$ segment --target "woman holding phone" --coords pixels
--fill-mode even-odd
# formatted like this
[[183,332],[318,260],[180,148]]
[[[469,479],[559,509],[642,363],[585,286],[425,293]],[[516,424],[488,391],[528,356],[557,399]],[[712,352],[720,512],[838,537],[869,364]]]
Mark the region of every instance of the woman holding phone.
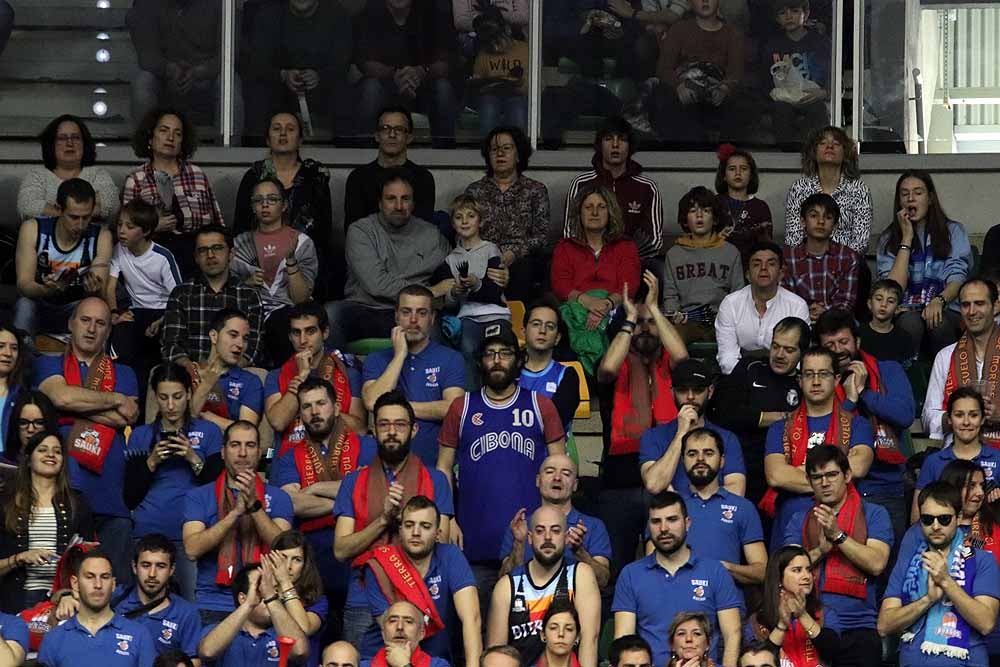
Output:
[[222,470],[221,452],[222,434],[219,428],[211,422],[191,416],[189,406],[192,393],[191,377],[185,368],[172,361],[156,367],[151,375],[150,385],[155,393],[158,412],[152,423],[137,427],[128,440],[125,501],[133,511],[135,539],[153,533],[164,534],[178,546],[176,573],[182,596],[190,601],[194,600],[196,564],[183,556],[182,527],[183,498],[188,490],[216,479]]

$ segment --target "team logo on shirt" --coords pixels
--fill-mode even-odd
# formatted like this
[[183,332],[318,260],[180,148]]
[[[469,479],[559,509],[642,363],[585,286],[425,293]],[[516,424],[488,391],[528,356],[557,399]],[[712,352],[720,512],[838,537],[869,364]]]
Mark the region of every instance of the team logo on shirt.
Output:
[[989,461],[979,460],[979,466],[983,469],[985,478],[988,480],[992,480],[994,477],[994,470],[996,466],[996,461]]
[[188,432],[188,438],[192,448],[196,449],[200,448],[200,443],[204,437],[204,433],[200,431],[194,432]]
[[425,368],[425,387],[439,387],[438,379],[438,375],[441,371],[441,367]]
[[477,412],[472,415],[471,420],[472,424],[476,426],[483,426],[484,422],[483,417],[483,413]]
[[127,634],[116,633],[115,637],[117,641],[116,648],[116,654],[126,656],[130,656],[129,650],[131,645],[130,642],[134,641],[133,635]]
[[160,638],[162,643],[169,643],[173,636],[173,629],[165,627],[161,629],[161,634]]
[[705,588],[708,584],[708,580],[692,579],[691,583],[693,587],[693,592],[692,599],[696,601],[706,601],[706,592]]
[[722,519],[723,523],[732,524],[737,508],[737,506],[733,505],[721,505],[722,511]]
[[228,397],[231,399],[239,399],[243,385],[243,382],[230,382],[228,389]]
[[266,493],[265,492],[264,498],[263,507],[265,511],[269,513],[271,509],[271,495]]
[[440,590],[439,584],[435,583],[428,587],[428,591],[433,598],[438,598]]
[[551,393],[552,393],[556,392],[558,388],[557,383],[553,382],[547,382],[546,385],[546,392]]
[[275,641],[270,641],[267,645],[266,653],[269,661],[274,661],[278,660],[279,656],[279,650]]

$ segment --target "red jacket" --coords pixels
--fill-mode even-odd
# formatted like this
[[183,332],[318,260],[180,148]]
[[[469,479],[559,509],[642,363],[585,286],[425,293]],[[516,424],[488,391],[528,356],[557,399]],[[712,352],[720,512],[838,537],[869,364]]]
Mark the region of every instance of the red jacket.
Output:
[[565,301],[571,291],[577,290],[583,292],[601,288],[612,294],[623,292],[624,283],[628,282],[630,294],[635,294],[641,281],[640,272],[640,261],[636,245],[632,240],[624,238],[606,243],[596,259],[591,248],[577,239],[565,238],[559,241],[554,250],[551,267],[551,287],[558,300]]

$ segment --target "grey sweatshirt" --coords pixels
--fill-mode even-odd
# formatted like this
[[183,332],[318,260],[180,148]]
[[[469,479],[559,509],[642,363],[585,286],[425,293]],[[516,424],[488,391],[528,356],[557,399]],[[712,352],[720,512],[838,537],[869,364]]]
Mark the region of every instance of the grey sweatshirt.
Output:
[[720,246],[712,248],[691,248],[676,244],[667,252],[664,273],[664,311],[672,311],[710,304],[717,313],[720,302],[726,295],[739,289],[744,285],[743,269],[739,249],[727,242],[723,242]]
[[403,226],[395,227],[384,221],[378,212],[356,222],[348,228],[345,251],[347,263],[346,299],[377,307],[392,308],[397,295],[406,285],[417,283],[426,285],[434,272],[441,266],[451,249],[448,243],[435,226],[414,216]]

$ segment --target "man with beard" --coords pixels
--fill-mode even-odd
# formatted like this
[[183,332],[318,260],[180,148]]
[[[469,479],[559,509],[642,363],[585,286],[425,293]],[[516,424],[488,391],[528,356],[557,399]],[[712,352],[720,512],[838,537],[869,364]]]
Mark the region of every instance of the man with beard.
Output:
[[585,562],[567,563],[564,556],[567,537],[565,513],[554,507],[544,506],[535,511],[531,518],[530,538],[534,557],[497,582],[492,594],[487,629],[487,645],[506,643],[518,648],[524,665],[534,665],[544,651],[542,622],[550,606],[558,601],[572,603],[580,617],[578,656],[581,667],[596,667],[598,662],[597,645],[601,612],[600,592],[592,569]]
[[111,605],[114,611],[143,625],[149,633],[157,654],[177,649],[190,656],[196,655],[202,631],[202,624],[196,607],[178,595],[170,594],[169,585],[175,571],[176,549],[173,542],[163,535],[154,533],[144,536],[136,543],[133,560],[133,568],[136,584],[116,592]]
[[456,459],[462,472],[458,484],[457,525],[453,538],[472,565],[479,589],[481,608],[485,609],[500,566],[498,554],[511,517],[522,507],[535,507],[538,496],[534,481],[546,456],[565,453],[565,437],[561,421],[551,400],[535,392],[521,389],[516,382],[524,360],[512,331],[488,329],[480,347],[479,364],[484,387],[453,402],[440,431],[437,468],[451,480]]
[[[666,665],[671,659],[669,628],[677,612],[685,611],[705,613],[712,626],[712,639],[708,655],[714,662],[729,667],[735,667],[740,650],[742,599],[729,573],[717,559],[694,553],[687,543],[687,534],[691,524],[683,497],[671,491],[665,491],[651,497],[648,513],[648,530],[654,546],[653,553],[626,566],[619,576],[611,609],[614,614],[614,634],[616,638],[637,633],[651,645],[653,665]],[[723,653],[719,649],[720,637],[724,646]]]
[[873,628],[877,619],[876,580],[887,565],[893,540],[893,531],[888,513],[882,506],[864,501],[852,483],[853,477],[847,455],[835,446],[821,445],[809,450],[804,466],[814,495],[814,507],[796,512],[785,526],[783,545],[800,545],[807,550],[818,575],[815,586],[823,607],[824,625],[838,633],[840,640],[832,663],[838,667],[877,667],[881,665],[882,647],[880,638]]
[[[398,545],[376,548],[365,572],[365,590],[372,615],[379,619],[387,612],[393,600],[407,600],[420,608],[427,620],[427,629],[420,646],[428,655],[452,662],[452,633],[456,620],[461,623],[465,662],[470,665],[477,663],[482,649],[481,615],[474,576],[467,561],[456,545],[436,542],[439,513],[434,502],[423,496],[414,496],[402,509]],[[366,636],[361,653],[363,658],[371,658],[384,644],[378,629],[372,628]]]
[[989,552],[966,547],[962,530],[958,530],[958,519],[962,507],[961,490],[937,480],[921,490],[918,497],[922,538],[913,549],[901,554],[893,569],[878,617],[878,633],[884,637],[902,633],[903,637],[900,647],[900,664],[917,667],[942,667],[990,664],[985,638],[995,626],[999,607],[1000,576],[995,560]]
[[981,437],[985,444],[1000,449],[1000,413],[995,406],[1000,395],[1000,329],[994,320],[1000,310],[997,283],[979,278],[966,280],[959,291],[959,303],[965,330],[958,342],[943,348],[935,358],[922,412],[922,421],[931,438],[942,439],[946,434],[942,420],[949,395],[959,386],[975,386],[986,400],[986,419]]
[[461,354],[430,339],[430,333],[435,323],[434,294],[427,288],[420,285],[409,285],[399,292],[396,305],[396,324],[391,333],[392,347],[372,353],[365,360],[363,372],[364,381],[362,390],[365,406],[370,412],[378,398],[387,392],[397,389],[405,396],[418,419],[412,449],[425,465],[434,466],[438,453],[438,435],[442,421],[453,401],[463,395],[465,386],[465,364]]
[[725,459],[721,473],[723,486],[732,493],[741,497],[745,491],[746,481],[741,449],[735,435],[727,430],[706,421],[705,414],[707,403],[711,399],[718,371],[714,364],[697,359],[687,359],[678,363],[673,370],[673,396],[678,409],[677,418],[665,424],[651,428],[642,436],[639,455],[640,470],[646,490],[654,495],[669,488],[684,494],[688,483],[681,442],[686,434],[696,428],[708,428],[718,432],[724,442],[724,449],[730,453]]
[[70,579],[73,591],[79,602],[77,614],[44,635],[38,655],[39,662],[50,667],[76,667],[82,665],[100,665],[106,667],[152,667],[156,654],[152,639],[144,626],[113,611],[110,604],[115,582],[110,559],[100,551],[90,551],[85,554]]
[[252,423],[240,420],[230,425],[224,433],[222,455],[225,468],[216,481],[190,490],[185,497],[182,534],[186,556],[197,561],[196,602],[205,624],[218,622],[235,609],[231,589],[235,575],[244,567],[259,562],[266,548],[279,533],[290,528],[294,515],[292,503],[287,493],[275,486],[265,483],[256,470],[261,455],[257,428]]
[[337,400],[336,391],[329,381],[318,377],[309,377],[295,387],[299,411],[295,421],[304,426],[305,438],[281,452],[272,470],[270,482],[288,493],[292,502],[299,529],[306,535],[316,554],[325,555],[317,560],[324,587],[333,609],[342,609],[349,577],[349,568],[330,556],[333,552],[335,521],[333,515],[334,504],[343,480],[348,474],[371,463],[376,455],[377,445],[373,437],[358,434],[350,428]]
[[413,409],[401,391],[390,391],[379,397],[373,409],[377,455],[370,465],[348,474],[341,483],[333,509],[336,522],[333,552],[336,558],[353,565],[343,615],[343,638],[358,647],[362,646],[364,636],[374,623],[364,586],[365,565],[376,548],[398,543],[401,509],[414,496],[422,495],[433,501],[439,511],[439,536],[442,542],[448,542],[450,517],[454,515],[452,492],[448,479],[439,471],[427,467],[411,449],[411,443],[419,428]]
[[426,633],[426,622],[421,610],[409,601],[397,601],[382,615],[381,632],[384,645],[372,659],[360,661],[360,667],[449,667],[449,663],[443,659],[429,655],[421,649],[420,644]]
[[622,308],[625,312],[625,321],[614,335],[598,370],[604,448],[601,464],[600,516],[609,530],[613,555],[613,572],[633,560],[643,528],[646,509],[639,463],[640,439],[650,427],[669,422],[677,417],[677,409],[671,389],[672,368],[688,357],[687,349],[673,325],[664,317],[660,309],[657,277],[648,271],[643,274],[646,296],[643,303],[634,304],[624,288]]
[[[536,479],[536,485],[540,492],[542,507],[549,506],[555,508],[565,516],[567,525],[566,540],[569,550],[564,554],[567,564],[579,561],[588,564],[594,572],[597,582],[602,589],[609,583],[610,573],[611,546],[606,527],[600,519],[580,512],[572,504],[572,496],[577,491],[578,477],[578,467],[568,455],[558,454],[545,458]],[[506,574],[534,557],[528,540],[527,509],[522,507],[511,522],[509,531],[505,532],[500,552],[502,560],[500,575]]]
[[700,427],[687,432],[681,443],[683,462],[690,487],[679,491],[685,502],[691,521],[687,542],[697,554],[709,554],[718,559],[739,585],[763,584],[768,558],[760,519],[756,509],[750,501],[729,491],[720,485],[719,474],[725,465],[727,443],[718,432],[706,427]]
[[843,408],[869,419],[872,425],[875,457],[865,478],[857,483],[858,490],[867,502],[877,503],[887,510],[892,522],[895,543],[899,543],[908,524],[903,478],[906,459],[900,445],[902,435],[913,423],[916,407],[911,386],[902,366],[896,361],[880,361],[860,349],[860,334],[852,313],[843,309],[830,309],[820,316],[814,328],[818,342],[836,355],[840,378],[834,388]]
[[779,547],[788,521],[797,512],[807,510],[812,506],[812,489],[805,468],[806,456],[809,450],[819,445],[832,444],[848,457],[853,480],[864,479],[874,458],[872,443],[874,438],[869,420],[845,410],[835,392],[837,374],[834,354],[824,347],[812,347],[802,356],[800,381],[804,401],[787,418],[774,423],[768,429],[765,448],[765,476],[769,488],[758,506],[773,522],[769,552]]
[[722,377],[716,386],[710,408],[710,413],[714,421],[735,433],[742,447],[747,485],[745,496],[755,503],[761,499],[766,489],[764,474],[764,448],[767,430],[770,425],[786,417],[800,403],[800,390],[797,377],[799,362],[810,343],[810,332],[808,324],[798,317],[786,317],[775,325],[767,360],[748,358],[741,360],[730,374]]
[[191,412],[224,430],[236,420],[243,420],[258,425],[262,411],[263,388],[259,377],[240,366],[251,334],[251,326],[247,315],[233,308],[224,308],[215,315],[209,328],[210,352],[208,358],[200,363],[191,361],[185,365],[191,375],[194,389],[191,400]]

